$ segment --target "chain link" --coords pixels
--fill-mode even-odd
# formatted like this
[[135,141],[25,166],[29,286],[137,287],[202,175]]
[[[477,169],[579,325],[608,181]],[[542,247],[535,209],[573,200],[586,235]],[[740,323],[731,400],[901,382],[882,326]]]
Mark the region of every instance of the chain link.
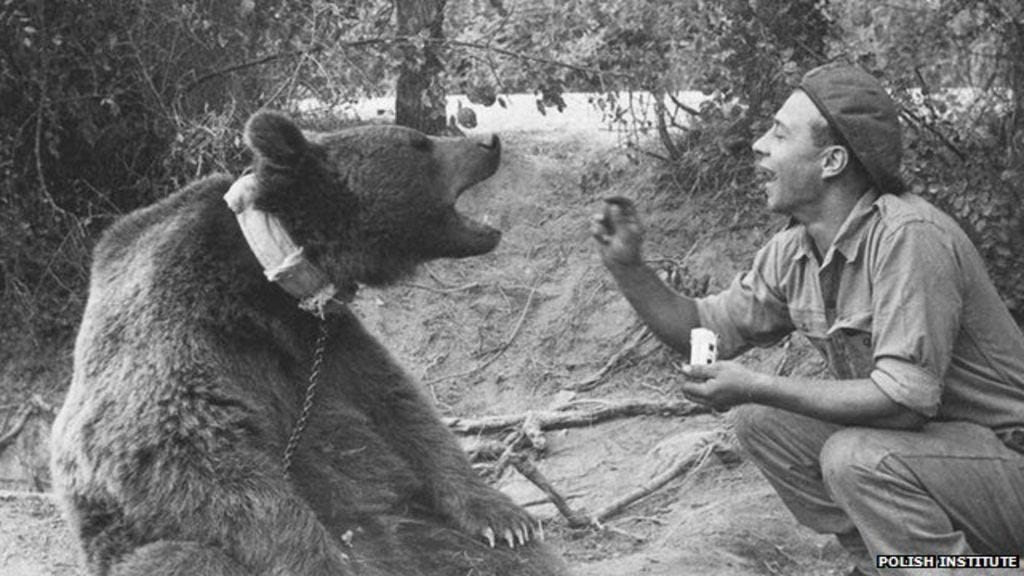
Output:
[[282,461],[285,479],[289,479],[291,470],[293,455],[300,441],[304,430],[307,425],[314,401],[316,389],[318,385],[325,352],[326,343],[328,334],[328,324],[327,319],[321,316],[319,324],[319,332],[315,347],[314,358],[309,377],[301,413],[294,426],[284,453]]

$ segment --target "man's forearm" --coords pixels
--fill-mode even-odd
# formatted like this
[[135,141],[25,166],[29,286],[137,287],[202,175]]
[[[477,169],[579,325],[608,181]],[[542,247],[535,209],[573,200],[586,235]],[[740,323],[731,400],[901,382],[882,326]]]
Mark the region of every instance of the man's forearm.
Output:
[[750,401],[780,408],[822,420],[840,424],[899,429],[916,429],[921,427],[926,420],[923,416],[892,400],[871,379],[847,380],[820,380],[760,375],[750,388]]
[[651,268],[643,264],[628,267],[608,267],[621,291],[644,322],[659,339],[677,351],[686,352],[689,348],[689,334],[691,329],[701,325],[695,301],[672,290],[663,282]]

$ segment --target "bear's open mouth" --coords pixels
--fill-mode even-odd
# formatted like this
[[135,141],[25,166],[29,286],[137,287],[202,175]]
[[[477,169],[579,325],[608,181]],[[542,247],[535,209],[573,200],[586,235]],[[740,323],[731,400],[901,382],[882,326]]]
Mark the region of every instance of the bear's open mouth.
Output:
[[492,219],[481,208],[480,203],[465,193],[492,177],[499,169],[501,154],[501,141],[495,134],[488,141],[476,141],[469,139],[457,141],[459,153],[454,165],[460,167],[453,172],[458,175],[455,180],[450,182],[450,194],[444,217],[446,231],[439,236],[435,256],[458,258],[483,254],[494,249],[501,240],[501,232],[491,224]]
[[485,214],[478,216],[472,216],[456,209],[456,215],[459,219],[462,226],[471,231],[484,232],[498,231],[495,227],[491,225],[492,218],[489,214]]
[[466,191],[475,186],[471,185],[457,192],[455,205],[452,208],[464,227],[471,230],[475,230],[483,232],[488,231],[498,231],[492,225],[493,218],[489,213],[481,211],[477,206],[473,206],[474,201],[469,199],[461,201],[462,207],[459,200]]
[[[451,237],[452,242],[449,246],[451,255],[457,257],[471,256],[485,253],[494,249],[500,241],[502,234],[492,223],[494,219],[488,212],[477,213],[476,206],[451,206],[452,225],[450,229],[453,233]],[[472,204],[472,201],[463,200],[461,204]],[[462,195],[461,191],[458,196]]]

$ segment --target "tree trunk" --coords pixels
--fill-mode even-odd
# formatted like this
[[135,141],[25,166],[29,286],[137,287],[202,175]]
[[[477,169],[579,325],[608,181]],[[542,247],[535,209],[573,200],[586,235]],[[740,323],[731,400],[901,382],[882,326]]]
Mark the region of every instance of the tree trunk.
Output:
[[445,92],[440,76],[444,66],[440,55],[444,38],[443,23],[446,0],[395,0],[396,22],[399,35],[412,40],[402,48],[403,55],[396,87],[396,123],[417,129],[429,134],[440,134],[446,127]]

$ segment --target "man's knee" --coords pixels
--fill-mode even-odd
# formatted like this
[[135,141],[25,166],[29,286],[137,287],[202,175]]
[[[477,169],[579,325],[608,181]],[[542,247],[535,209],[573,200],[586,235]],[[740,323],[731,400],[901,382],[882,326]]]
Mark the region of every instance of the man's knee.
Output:
[[730,415],[735,435],[742,446],[749,452],[757,452],[777,446],[781,443],[787,444],[792,440],[805,437],[806,427],[812,420],[785,410],[757,404],[744,404],[731,409]]
[[851,427],[836,431],[823,445],[820,457],[823,478],[830,491],[837,496],[844,493],[850,493],[857,488],[862,486],[873,477],[879,474],[879,466],[885,458],[892,454],[891,448],[885,443],[885,431],[875,429]]
[[766,437],[771,435],[774,427],[774,419],[771,413],[775,409],[756,404],[745,404],[732,409],[729,414],[734,433],[743,449],[749,453],[756,453]]

